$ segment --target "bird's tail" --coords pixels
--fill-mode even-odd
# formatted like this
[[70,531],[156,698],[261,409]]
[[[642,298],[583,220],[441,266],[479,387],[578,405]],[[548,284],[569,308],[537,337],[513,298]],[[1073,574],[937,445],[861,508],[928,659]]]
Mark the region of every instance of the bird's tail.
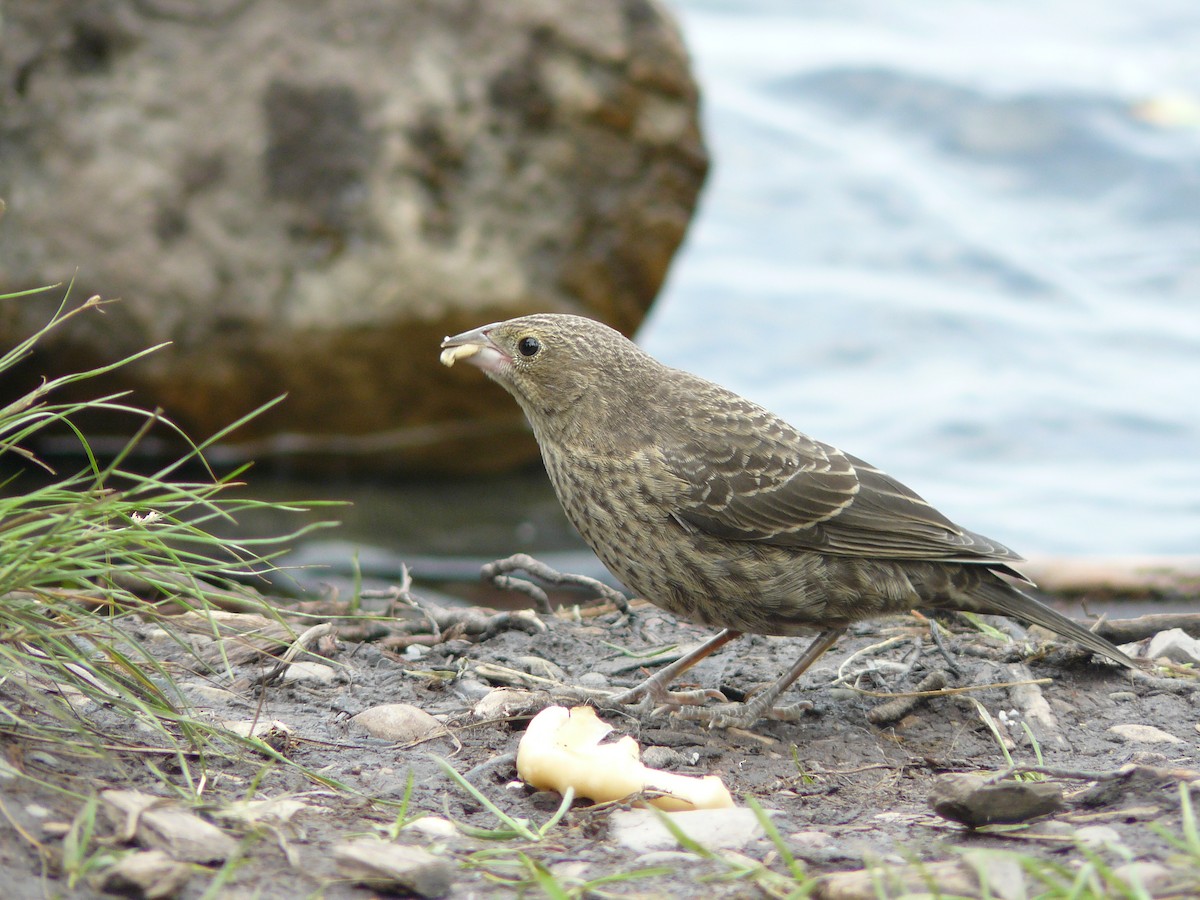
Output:
[[1094,633],[1023,592],[997,576],[987,578],[971,592],[971,608],[978,612],[1009,616],[1044,627],[1079,644],[1097,654],[1131,668],[1137,668],[1137,664],[1109,641]]

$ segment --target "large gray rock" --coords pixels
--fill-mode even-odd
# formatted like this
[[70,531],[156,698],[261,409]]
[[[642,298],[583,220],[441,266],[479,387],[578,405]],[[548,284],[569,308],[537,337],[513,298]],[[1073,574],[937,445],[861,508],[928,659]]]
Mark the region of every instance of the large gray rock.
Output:
[[[105,315],[80,316],[47,345],[37,373],[70,371],[171,339],[173,346],[117,374],[116,385],[135,388],[141,405],[159,406],[198,438],[286,390],[288,401],[238,434],[253,456],[289,455],[312,464],[350,453],[352,468],[496,469],[533,455],[513,403],[477,376],[436,365],[440,337],[488,321],[537,310],[581,312],[631,333],[654,298],[687,225],[708,166],[697,121],[697,94],[677,28],[656,0],[426,0],[419,2],[296,0],[15,0],[4,5],[0,47],[0,195],[9,207],[0,225],[0,291],[75,278],[75,296],[119,297]],[[0,338],[7,346],[46,319],[51,301],[0,305]]]

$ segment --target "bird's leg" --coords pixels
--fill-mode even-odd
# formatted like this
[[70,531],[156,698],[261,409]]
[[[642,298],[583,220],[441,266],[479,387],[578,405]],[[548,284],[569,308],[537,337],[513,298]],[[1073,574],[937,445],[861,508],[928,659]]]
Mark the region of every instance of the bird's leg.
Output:
[[727,628],[692,651],[630,689],[612,698],[612,703],[629,704],[641,698],[648,700],[657,708],[676,709],[684,705],[702,704],[707,699],[714,698],[722,700],[726,699],[719,691],[703,690],[680,692],[669,691],[667,687],[675,678],[725,644],[741,636],[742,632]]
[[749,727],[773,709],[775,702],[789,686],[826,652],[847,631],[844,627],[821,631],[802,655],[790,669],[774,683],[747,702],[720,707],[680,711],[684,717],[706,721],[713,727]]

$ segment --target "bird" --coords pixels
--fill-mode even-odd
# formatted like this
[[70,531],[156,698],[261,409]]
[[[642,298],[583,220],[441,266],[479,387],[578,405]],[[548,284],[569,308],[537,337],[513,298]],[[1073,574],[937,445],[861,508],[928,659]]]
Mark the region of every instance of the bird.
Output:
[[[549,478],[570,523],[624,587],[677,617],[721,632],[615,699],[622,704],[638,701],[707,720],[712,727],[748,726],[772,712],[782,693],[856,622],[912,610],[953,610],[1002,615],[1040,625],[1107,659],[1134,669],[1135,662],[1114,645],[1021,590],[1033,584],[1015,567],[1023,558],[1002,544],[954,523],[912,490],[866,461],[804,434],[766,408],[700,376],[661,363],[615,329],[575,314],[538,313],[490,324],[443,339],[440,361],[448,367],[463,359],[513,395],[532,427]],[[715,691],[670,691],[667,686],[695,663],[744,634],[787,636],[816,634],[808,648],[779,679],[741,704],[713,704],[708,714],[700,708],[724,696]]]

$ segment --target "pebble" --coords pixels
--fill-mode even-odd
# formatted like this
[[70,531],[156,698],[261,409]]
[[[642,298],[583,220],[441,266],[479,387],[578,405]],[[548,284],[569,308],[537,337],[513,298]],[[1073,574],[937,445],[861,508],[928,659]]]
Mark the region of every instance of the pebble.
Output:
[[1005,781],[992,782],[988,777],[971,773],[950,773],[936,778],[929,799],[930,805],[939,816],[975,828],[983,825],[1017,823],[1061,810],[1064,806],[1061,788],[1053,783],[1041,781]]
[[284,683],[306,682],[329,685],[333,683],[336,674],[334,668],[326,664],[307,661],[293,663],[288,666],[283,675]]
[[192,875],[192,866],[174,860],[162,850],[155,849],[133,853],[124,857],[102,873],[99,886],[105,893],[133,897],[156,898],[154,899],[178,897]]
[[429,838],[442,839],[456,838],[461,836],[459,830],[450,820],[435,816],[422,816],[404,826],[403,832],[419,834]]
[[[1024,875],[1019,864],[1014,860],[986,854],[966,852],[961,860],[949,860],[906,865],[902,863],[887,870],[886,883],[889,890],[887,896],[922,897],[952,895],[971,897],[987,896],[1001,900],[1024,900],[1028,895]],[[880,871],[877,866],[869,869],[833,873],[823,878],[823,896],[847,900],[874,900],[882,895]],[[937,894],[930,892],[936,886]]]
[[808,830],[789,834],[789,842],[795,848],[800,848],[808,850],[815,849],[824,850],[834,845],[834,839],[828,833],[815,830]]
[[813,864],[826,864],[851,860],[861,862],[862,854],[852,852],[838,843],[828,833],[816,830],[808,830],[790,834],[787,839],[789,847],[795,856]]
[[601,689],[608,688],[611,683],[609,678],[600,672],[591,671],[581,675],[578,679],[578,684],[582,687],[590,689]]
[[472,702],[483,699],[495,689],[490,685],[474,677],[468,675],[457,680],[454,684],[454,691],[465,700]]
[[643,751],[641,758],[643,763],[650,768],[665,770],[675,770],[686,764],[684,757],[674,748],[655,745],[646,747]]
[[38,750],[26,753],[25,758],[26,760],[48,768],[57,770],[63,768],[63,762],[57,757],[47,752]]
[[1154,726],[1135,723],[1128,723],[1109,727],[1108,732],[1126,741],[1144,743],[1184,743],[1183,740],[1161,729]]
[[1120,833],[1109,825],[1091,825],[1078,828],[1075,833],[1075,837],[1080,844],[1090,849],[1114,848],[1124,846]]
[[444,726],[434,717],[427,712],[411,704],[393,703],[371,707],[350,718],[350,723],[374,737],[404,743],[422,740],[444,732]]
[[220,829],[178,805],[162,805],[162,798],[133,790],[107,790],[99,794],[105,813],[121,835],[136,836],[138,843],[151,849],[161,849],[174,859],[184,862],[207,864],[222,862],[238,850],[238,842]]
[[[508,718],[515,715],[522,715],[537,711],[546,704],[533,692],[515,688],[494,688],[475,704],[472,710],[472,715],[475,719],[483,721]],[[544,692],[541,697],[545,698]]]
[[445,896],[449,893],[454,874],[454,868],[451,862],[417,847],[388,843],[375,839],[355,839],[335,844],[332,852],[339,869],[349,879],[381,892],[402,894],[407,893],[433,898]]
[[1139,886],[1142,890],[1134,896],[1140,896],[1145,893],[1156,895],[1168,889],[1173,883],[1175,879],[1171,869],[1161,863],[1149,861],[1136,861],[1119,866],[1114,869],[1114,875],[1131,886]]
[[1137,699],[1137,694],[1132,691],[1115,691],[1108,694],[1109,699],[1115,702],[1130,702]]
[[1037,824],[1036,833],[1040,836],[1060,838],[1073,838],[1076,831],[1075,827],[1066,822],[1055,820],[1051,820],[1046,822]]
[[638,867],[648,868],[652,867],[665,866],[678,869],[681,864],[691,865],[695,864],[696,856],[690,852],[675,850],[661,850],[643,854],[637,858]]
[[1200,640],[1192,637],[1181,629],[1176,628],[1156,633],[1149,643],[1144,654],[1147,659],[1158,659],[1164,657],[1179,664],[1200,663]]
[[674,836],[658,818],[663,815],[668,816],[681,831],[702,846],[712,850],[737,850],[764,834],[754,810],[737,807],[661,813],[646,809],[616,811],[610,818],[610,834],[618,844],[639,853],[677,848],[678,844]]

